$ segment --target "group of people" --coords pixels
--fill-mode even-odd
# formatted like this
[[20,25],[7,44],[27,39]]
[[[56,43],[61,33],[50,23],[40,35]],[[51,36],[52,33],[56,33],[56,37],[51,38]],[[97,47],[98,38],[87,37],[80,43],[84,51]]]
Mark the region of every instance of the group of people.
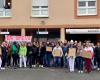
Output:
[[[68,68],[70,72],[74,72],[76,70],[80,73],[86,72],[88,73],[92,71],[94,69],[100,70],[100,42],[96,42],[98,43],[95,45],[89,41],[84,42],[84,43],[80,41],[72,41],[74,40],[69,41],[65,40],[64,42],[59,41],[55,43],[56,42],[48,42],[50,41],[44,42],[38,42],[40,41],[34,42],[2,42],[2,43],[0,47],[0,69],[3,70],[8,67],[9,69],[9,67],[13,68],[14,66],[15,70],[17,68],[23,68],[30,67],[28,68],[37,67],[51,67],[60,68],[65,67],[63,68]],[[84,54],[88,54],[92,56],[90,58],[82,56]],[[69,53],[71,49],[73,50],[71,54]],[[74,52],[75,54],[75,55],[73,54]]]

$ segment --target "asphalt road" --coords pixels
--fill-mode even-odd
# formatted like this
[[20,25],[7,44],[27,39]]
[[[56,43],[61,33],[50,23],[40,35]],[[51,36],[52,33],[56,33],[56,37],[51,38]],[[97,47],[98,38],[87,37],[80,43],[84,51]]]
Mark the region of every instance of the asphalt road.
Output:
[[26,68],[28,69],[7,69],[4,71],[0,71],[0,80],[100,80],[100,71],[94,71],[88,74],[86,73],[80,74],[77,72],[70,73],[67,69],[55,69],[51,68],[53,69],[49,68],[42,68],[30,69]]

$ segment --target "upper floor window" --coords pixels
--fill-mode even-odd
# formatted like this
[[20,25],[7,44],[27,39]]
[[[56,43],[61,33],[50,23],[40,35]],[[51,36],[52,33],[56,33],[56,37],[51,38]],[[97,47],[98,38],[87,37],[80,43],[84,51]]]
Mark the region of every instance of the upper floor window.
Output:
[[85,15],[97,15],[97,3],[96,5],[97,1],[98,0],[78,0],[77,10],[77,14],[78,16]]
[[11,0],[0,0],[0,17],[11,17]]
[[33,0],[32,5],[32,17],[48,17],[48,0]]

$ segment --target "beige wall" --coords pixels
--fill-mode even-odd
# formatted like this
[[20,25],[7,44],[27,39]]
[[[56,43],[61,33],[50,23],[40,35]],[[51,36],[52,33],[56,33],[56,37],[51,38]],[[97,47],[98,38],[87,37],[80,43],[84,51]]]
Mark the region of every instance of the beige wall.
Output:
[[[29,24],[34,25],[40,25],[41,23],[41,21],[45,21],[46,23],[46,25],[61,25],[66,24],[64,25],[69,24],[80,24],[78,25],[85,24],[99,24],[100,22],[100,18],[75,18],[75,3],[73,3],[77,0],[49,0],[49,18],[32,18],[31,15],[31,0],[12,0],[12,17],[10,18],[0,18],[0,26],[2,27],[3,24],[5,26],[10,25],[31,25]],[[98,0],[99,2],[100,4],[100,0]],[[20,27],[22,26],[18,26]],[[94,23],[91,23],[92,22]]]

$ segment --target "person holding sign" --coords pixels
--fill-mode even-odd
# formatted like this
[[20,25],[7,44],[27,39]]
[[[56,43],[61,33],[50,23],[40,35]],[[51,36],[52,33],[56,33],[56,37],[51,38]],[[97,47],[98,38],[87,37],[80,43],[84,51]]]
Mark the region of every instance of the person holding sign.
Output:
[[56,48],[55,46],[52,53],[54,58],[54,63],[55,67],[61,67],[61,58],[63,54],[63,51],[60,45],[60,43],[57,43]]
[[77,46],[76,58],[77,64],[77,68],[79,73],[83,73],[83,64],[84,58],[82,57],[83,47],[82,42],[79,42]]
[[90,57],[91,56],[86,56],[85,59],[85,70],[87,73],[91,72],[92,68],[92,65],[91,60],[93,56],[93,48],[91,47],[89,42],[87,40],[86,45],[86,47],[84,49],[85,53],[83,54],[88,54],[92,56]]
[[45,63],[45,67],[51,67],[53,65],[51,63],[53,58],[52,53],[52,46],[50,42],[47,42],[46,46],[46,50],[45,59],[46,60]]
[[76,53],[76,46],[74,45],[74,41],[72,40],[71,39],[70,44],[68,47],[68,59],[70,72],[74,72],[74,66]]

